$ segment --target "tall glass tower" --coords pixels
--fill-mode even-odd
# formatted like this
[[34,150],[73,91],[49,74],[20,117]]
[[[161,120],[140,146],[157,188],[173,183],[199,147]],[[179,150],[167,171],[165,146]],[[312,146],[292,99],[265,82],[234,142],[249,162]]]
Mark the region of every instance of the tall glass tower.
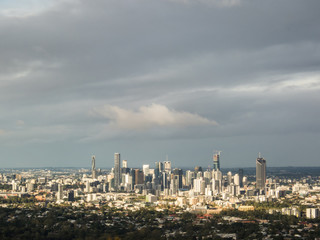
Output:
[[120,187],[121,179],[120,158],[120,153],[115,153],[114,156],[114,180],[115,188],[117,191]]
[[256,189],[263,190],[265,189],[266,177],[266,161],[263,157],[262,159],[260,152],[259,155],[257,159],[256,160]]
[[93,154],[92,159],[92,179],[96,179],[96,174],[95,161],[95,157]]
[[240,187],[243,187],[243,177],[244,175],[242,167],[241,170],[240,168],[238,172],[239,176],[239,183]]
[[214,155],[213,156],[213,168],[215,171],[220,170],[220,155],[221,151],[216,151]]

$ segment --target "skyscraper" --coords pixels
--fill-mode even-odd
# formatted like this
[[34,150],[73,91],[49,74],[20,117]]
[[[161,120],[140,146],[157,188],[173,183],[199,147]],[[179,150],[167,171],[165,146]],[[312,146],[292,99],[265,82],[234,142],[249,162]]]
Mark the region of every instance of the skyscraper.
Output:
[[143,171],[139,169],[135,169],[135,184],[143,184],[144,182],[144,176]]
[[167,160],[168,161],[164,161],[164,170],[168,172],[171,172],[171,162]]
[[256,188],[260,190],[264,190],[265,189],[266,177],[266,161],[263,157],[262,159],[260,152],[259,155],[257,159],[256,160]]
[[96,175],[95,162],[95,157],[93,154],[92,159],[92,179],[96,179]]
[[161,162],[155,162],[155,169],[154,174],[155,172],[155,178],[158,179],[163,170],[163,163]]
[[63,198],[63,187],[60,183],[58,186],[57,199],[58,200],[62,200]]
[[150,167],[149,164],[144,164],[143,166],[143,170],[144,176],[145,176],[149,175],[149,171]]
[[177,168],[173,170],[173,175],[174,179],[177,179],[177,189],[179,189],[183,187],[182,179],[183,175],[183,171],[184,170],[180,169]]
[[220,170],[220,155],[221,151],[215,151],[215,153],[213,157],[213,167],[215,171]]
[[123,160],[122,163],[122,168],[128,168],[128,165],[127,160]]
[[114,156],[114,182],[115,188],[117,191],[120,187],[121,179],[120,162],[120,153],[115,153]]
[[243,174],[243,169],[239,169],[238,173],[239,175],[239,183],[240,187],[243,187],[243,178],[244,174],[243,176],[244,172]]

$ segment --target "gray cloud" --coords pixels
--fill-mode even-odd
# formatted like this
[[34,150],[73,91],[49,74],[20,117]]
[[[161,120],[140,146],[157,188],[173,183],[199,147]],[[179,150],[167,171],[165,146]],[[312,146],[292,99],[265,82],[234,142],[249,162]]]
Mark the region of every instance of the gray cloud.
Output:
[[[153,142],[162,149],[178,146],[180,141],[190,141],[189,151],[201,150],[211,152],[209,145],[217,145],[230,151],[230,158],[236,158],[237,141],[240,137],[244,148],[256,152],[265,146],[271,146],[263,150],[271,154],[272,142],[281,137],[280,145],[287,141],[299,149],[291,136],[304,140],[315,139],[307,134],[319,134],[318,111],[320,76],[319,70],[320,56],[319,1],[266,1],[164,0],[136,0],[125,2],[113,0],[103,1],[66,1],[62,0],[41,5],[14,12],[0,11],[0,130],[0,140],[3,146],[9,145],[13,148],[17,144],[15,151],[42,146],[44,155],[63,143],[72,148],[75,158],[86,152],[74,153],[84,143],[90,152],[99,143],[111,144],[114,148],[134,139],[137,146],[146,139],[150,140],[149,160],[159,152],[151,146]],[[214,119],[219,125],[202,124],[181,128],[166,124],[159,128],[157,121],[145,121],[144,114],[153,108],[147,107],[147,111],[139,110],[141,106],[161,106],[169,116],[178,118],[174,125],[184,125],[182,119],[194,123],[208,123]],[[115,110],[105,117],[100,110],[100,117],[91,115],[92,110],[105,106],[115,106],[126,113],[126,119],[132,119],[135,127],[147,126],[143,132],[125,128]],[[317,163],[310,159],[316,159],[316,142],[312,141],[308,147],[310,165]],[[282,157],[281,149],[277,149],[270,158]],[[183,157],[191,164],[193,156],[190,152]],[[178,150],[169,150],[173,156],[179,156]],[[255,140],[259,137],[266,139],[259,144]],[[299,155],[296,150],[291,153],[291,158]],[[113,127],[106,121],[106,117],[114,122]],[[66,147],[62,153],[72,156]],[[137,160],[140,152],[131,153]],[[5,158],[11,155],[3,148]],[[245,165],[251,164],[248,159],[243,161]],[[112,148],[103,154],[112,154]],[[58,157],[58,153],[52,155]]]

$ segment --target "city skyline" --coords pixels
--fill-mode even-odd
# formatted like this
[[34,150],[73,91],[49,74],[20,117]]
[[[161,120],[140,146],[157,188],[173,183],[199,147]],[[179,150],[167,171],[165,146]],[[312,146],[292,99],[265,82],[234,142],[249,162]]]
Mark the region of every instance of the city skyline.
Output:
[[[253,168],[257,169],[257,163],[259,159],[266,161],[262,156],[260,152],[258,153],[259,157],[252,160],[251,164],[244,166],[232,165],[224,166],[220,167],[220,157],[221,151],[212,151],[214,152],[211,157],[208,161],[203,163],[203,165],[199,164],[202,161],[196,162],[195,161],[191,164],[187,165],[178,165],[173,161],[170,160],[167,155],[161,160],[149,161],[141,162],[141,164],[136,164],[136,161],[131,162],[129,158],[120,160],[120,153],[113,153],[113,158],[111,159],[104,157],[100,157],[100,162],[98,159],[98,165],[96,168],[96,155],[91,155],[90,161],[90,165],[88,161],[85,165],[79,166],[52,166],[31,166],[23,167],[25,166],[15,167],[3,167],[3,169],[15,169],[24,168],[28,169],[35,168],[35,169],[40,168],[89,168],[94,177],[98,169],[113,169],[117,166],[118,169],[125,168],[141,168],[141,169],[145,166],[150,166],[151,168],[155,168],[159,167],[158,164],[162,164],[163,169],[171,169],[177,168],[192,169],[195,167],[201,167],[201,169],[206,170],[234,169],[239,169],[239,171],[243,168]],[[283,167],[313,167],[311,166],[301,166],[303,165],[293,166],[289,165],[285,166],[272,166],[268,166],[272,168]],[[315,165],[314,167],[319,167]]]
[[23,1],[0,1],[0,63],[0,166],[5,168],[16,167],[86,167],[92,154],[96,154],[96,166],[100,168],[113,166],[113,152],[121,152],[131,165],[139,166],[147,162],[164,161],[166,156],[179,167],[197,165],[204,167],[212,163],[212,151],[221,149],[221,168],[254,166],[257,152],[262,152],[268,161],[268,166],[319,166],[319,156],[320,112],[318,107],[320,100],[320,30],[318,26],[320,2],[316,0],[305,1],[291,0],[278,1],[220,0],[134,0],[127,2],[110,0],[102,1],[37,0]]

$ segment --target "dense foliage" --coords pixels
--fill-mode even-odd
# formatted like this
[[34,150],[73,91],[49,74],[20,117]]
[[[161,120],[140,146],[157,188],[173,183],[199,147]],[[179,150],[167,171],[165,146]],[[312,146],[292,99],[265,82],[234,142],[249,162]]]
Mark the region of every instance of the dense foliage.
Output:
[[[179,214],[167,210],[159,212],[151,208],[134,211],[126,211],[122,209],[118,209],[106,207],[101,209],[91,208],[74,208],[68,207],[36,208],[25,208],[21,209],[13,208],[0,208],[0,239],[113,239],[217,239],[221,239],[221,234],[236,233],[237,239],[243,239],[262,238],[261,225],[254,219],[266,219],[270,220],[270,224],[264,226],[273,234],[281,233],[290,229],[290,225],[298,224],[298,220],[294,217],[278,215],[270,215],[260,211],[241,212],[233,210],[225,211],[218,215],[210,216],[210,219],[203,215],[196,215],[188,212],[184,212]],[[245,219],[248,219],[248,221],[235,221],[231,222],[226,220],[226,216],[232,216]],[[308,233],[308,237],[313,237],[320,236],[320,231],[318,226],[312,232]]]

